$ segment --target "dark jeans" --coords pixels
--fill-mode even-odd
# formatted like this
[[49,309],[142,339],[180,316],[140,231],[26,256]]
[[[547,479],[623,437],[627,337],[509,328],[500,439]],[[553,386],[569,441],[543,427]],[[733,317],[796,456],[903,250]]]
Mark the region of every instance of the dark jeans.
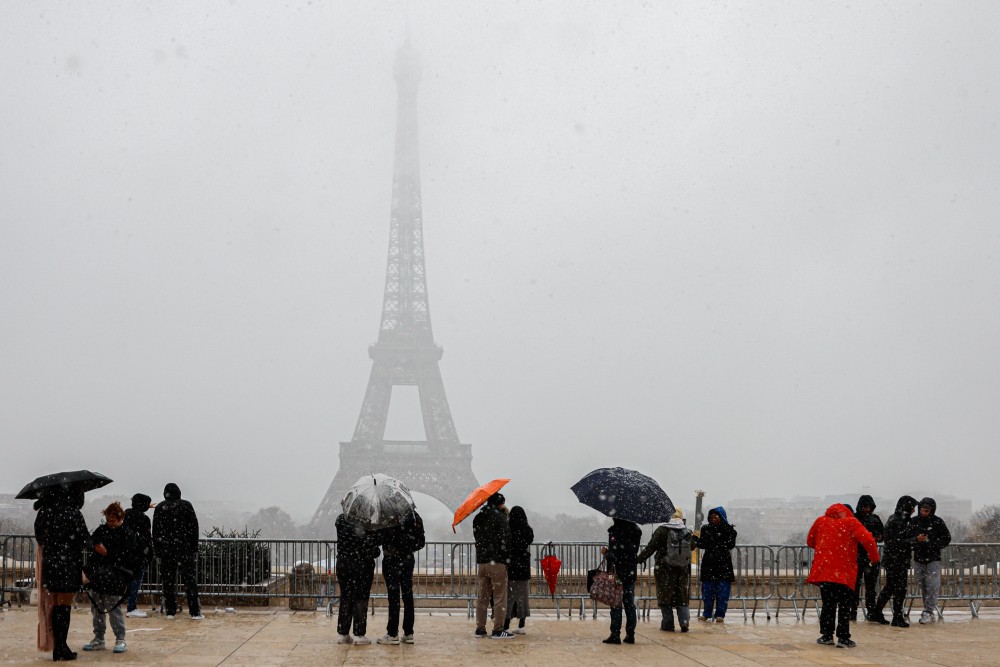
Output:
[[900,619],[903,615],[903,608],[907,592],[908,565],[903,565],[899,567],[886,568],[885,584],[878,597],[875,607],[876,613],[881,613],[890,598],[892,598],[892,616]]
[[129,612],[134,611],[137,607],[137,598],[145,573],[145,566],[139,570],[139,571],[135,578],[130,584],[127,602],[127,611]]
[[621,607],[611,609],[610,613],[611,619],[611,625],[610,630],[612,635],[620,635],[622,623],[622,608],[624,608],[626,618],[625,631],[627,636],[634,635],[637,623],[636,608],[634,602],[634,596],[635,578],[622,580],[623,586],[623,594]]
[[714,613],[715,618],[724,618],[728,608],[728,604],[731,593],[732,582],[725,580],[718,581],[702,581],[703,616],[706,618],[712,618]]
[[175,589],[178,572],[185,586],[188,609],[191,616],[196,616],[201,614],[198,592],[196,573],[196,557],[192,554],[191,556],[178,559],[161,559],[161,573],[163,584],[165,611],[166,615],[175,615],[177,611],[176,591]]
[[822,637],[833,637],[835,633],[838,639],[849,639],[851,635],[849,626],[851,609],[856,592],[846,585],[835,583],[820,583],[820,587],[822,602],[822,609],[820,615],[820,628]]
[[370,593],[374,575],[374,562],[367,566],[337,568],[337,579],[341,588],[341,593],[337,624],[337,630],[339,635],[349,635],[353,626],[355,636],[365,636],[367,627],[367,614]]
[[865,609],[870,613],[875,607],[876,600],[878,595],[879,573],[879,567],[868,565],[866,570],[865,566],[859,563],[852,608],[852,618],[856,618],[858,608],[860,604],[861,588],[862,581],[864,583],[865,595]]
[[400,598],[402,598],[403,610],[403,635],[412,635],[414,631],[414,606],[412,582],[415,560],[413,554],[406,556],[383,556],[382,570],[387,590],[388,608],[387,634],[394,637],[398,636],[399,624]]

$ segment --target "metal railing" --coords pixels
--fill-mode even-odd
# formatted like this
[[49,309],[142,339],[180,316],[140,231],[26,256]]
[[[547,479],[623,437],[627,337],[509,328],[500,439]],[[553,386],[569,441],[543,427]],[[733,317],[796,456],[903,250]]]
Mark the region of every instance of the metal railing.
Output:
[[[297,600],[301,609],[325,606],[330,611],[336,596],[336,542],[331,540],[275,540],[228,538],[203,538],[199,545],[198,578],[200,596],[233,606],[270,604],[272,600]],[[819,589],[806,583],[814,552],[806,546],[739,545],[732,551],[735,575],[729,609],[742,610],[744,618],[753,618],[761,606],[769,618],[780,613],[783,606],[790,606],[799,620],[811,609],[819,613]],[[529,588],[531,598],[572,616],[576,609],[581,617],[586,614],[588,603],[595,617],[598,609],[586,590],[587,571],[601,563],[601,542],[531,544],[533,572]],[[473,542],[429,542],[415,554],[414,600],[465,606],[471,617],[477,595],[477,569]],[[1000,601],[1000,543],[978,544],[952,544],[942,551],[942,580],[939,615],[947,603],[966,603],[974,617],[985,601]],[[29,535],[0,535],[0,604],[25,604],[34,585],[35,540]],[[634,598],[644,617],[657,605],[652,559],[641,565]],[[562,562],[555,592],[551,594],[539,564],[543,556],[553,554]],[[157,562],[152,561],[139,594],[156,598],[162,589],[162,578]],[[693,565],[690,579],[691,607],[700,609],[700,585],[697,565]],[[387,596],[379,560],[372,590],[373,599],[384,600]],[[918,584],[911,573],[908,594],[910,606],[921,598]]]

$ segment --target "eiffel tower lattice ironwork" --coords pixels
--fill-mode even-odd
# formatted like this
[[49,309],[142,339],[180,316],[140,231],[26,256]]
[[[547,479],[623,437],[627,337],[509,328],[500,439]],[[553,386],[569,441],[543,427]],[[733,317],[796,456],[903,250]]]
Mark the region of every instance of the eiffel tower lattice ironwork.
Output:
[[[433,340],[425,272],[416,103],[421,68],[408,41],[397,54],[395,65],[398,99],[396,138],[387,269],[378,342],[368,348],[373,365],[352,441],[340,443],[339,468],[313,519],[313,526],[321,532],[330,531],[341,508],[340,502],[351,485],[361,476],[378,471],[400,479],[410,488],[436,498],[450,508],[455,508],[478,483],[471,467],[471,445],[460,443],[445,393],[439,366],[443,351]],[[393,386],[417,385],[426,441],[389,441],[384,439]]]

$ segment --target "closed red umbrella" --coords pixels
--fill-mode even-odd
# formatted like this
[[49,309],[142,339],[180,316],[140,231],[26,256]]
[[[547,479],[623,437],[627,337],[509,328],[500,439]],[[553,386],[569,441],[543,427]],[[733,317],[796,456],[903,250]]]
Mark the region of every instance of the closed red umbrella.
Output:
[[555,555],[550,553],[541,559],[540,564],[551,594],[553,598],[555,592],[558,574],[561,568],[562,562]]

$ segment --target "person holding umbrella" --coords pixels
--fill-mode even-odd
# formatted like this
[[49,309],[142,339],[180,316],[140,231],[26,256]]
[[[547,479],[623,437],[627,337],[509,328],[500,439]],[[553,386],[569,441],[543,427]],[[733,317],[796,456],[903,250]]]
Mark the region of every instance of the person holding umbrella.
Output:
[[[51,486],[42,490],[34,507],[37,511],[34,527],[36,541],[41,548],[42,558],[40,590],[44,588],[51,605],[51,628],[53,636],[53,661],[74,660],[78,657],[68,646],[67,641],[74,595],[82,588],[83,553],[91,547],[90,533],[81,512],[84,502],[84,489],[76,484]],[[40,627],[40,635],[45,632]]]
[[622,604],[626,618],[625,630],[626,635],[623,641],[620,636],[622,624],[622,607],[612,608],[610,612],[611,619],[610,636],[602,642],[608,644],[635,643],[634,635],[637,623],[636,608],[634,602],[634,589],[637,576],[637,557],[642,537],[642,531],[636,523],[624,519],[614,518],[612,526],[608,528],[609,541],[607,546],[600,549],[606,557],[609,571],[614,571],[623,584]]
[[[366,637],[368,604],[374,575],[375,561],[381,552],[373,535],[360,520],[349,518],[346,513],[341,513],[335,523],[337,538],[336,570],[337,580],[341,587],[341,596],[337,622],[338,644],[370,645],[371,641]],[[354,638],[350,637],[353,624]]]
[[473,523],[473,531],[476,548],[478,591],[476,610],[476,637],[483,637],[487,635],[486,626],[487,612],[491,594],[494,598],[492,639],[511,639],[514,635],[503,629],[506,614],[508,583],[508,574],[507,570],[511,552],[511,532],[507,515],[504,509],[505,499],[502,493],[497,492],[488,497],[485,504],[476,516]]

